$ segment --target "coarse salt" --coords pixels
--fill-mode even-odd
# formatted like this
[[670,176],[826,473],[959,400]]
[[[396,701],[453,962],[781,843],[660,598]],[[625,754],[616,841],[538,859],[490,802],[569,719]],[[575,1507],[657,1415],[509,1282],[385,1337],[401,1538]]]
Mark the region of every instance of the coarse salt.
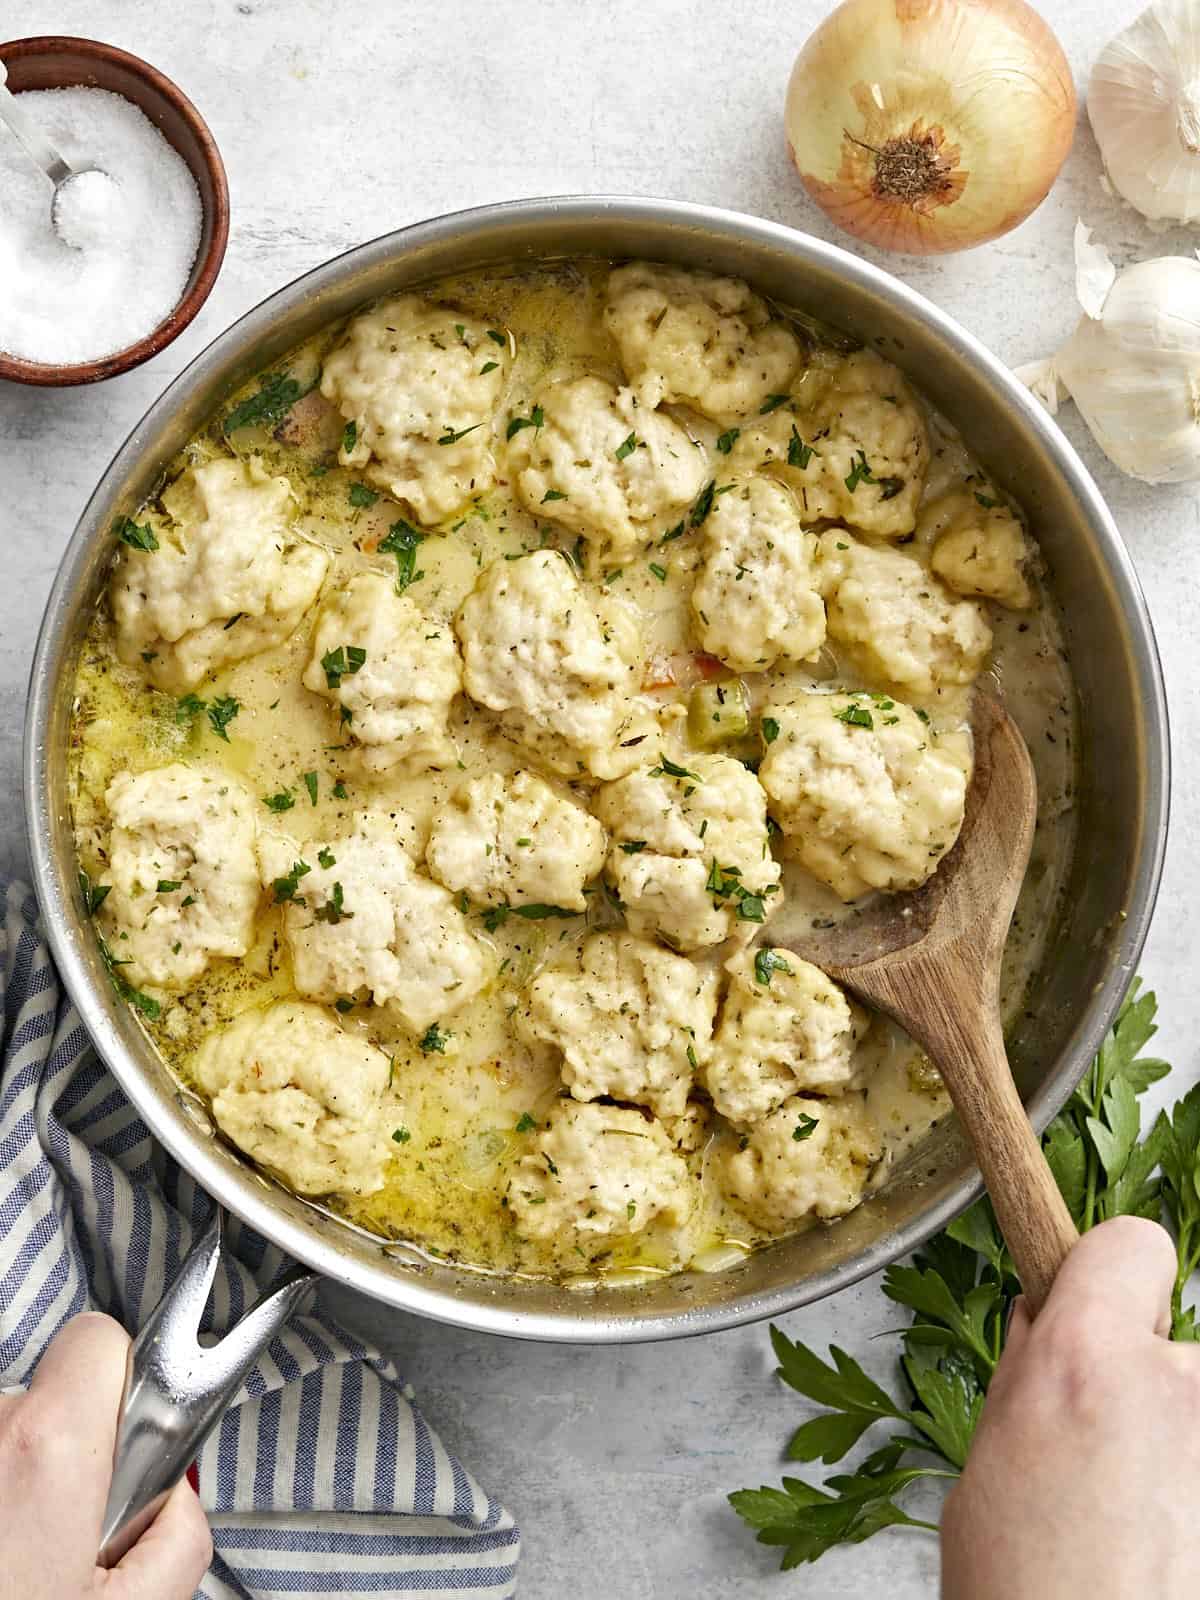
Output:
[[115,93],[91,87],[22,92],[19,99],[71,166],[90,169],[70,181],[60,195],[58,232],[51,222],[52,187],[5,128],[0,127],[0,351],[27,361],[66,365],[99,359],[129,347],[154,331],[182,298],[198,248],[203,217],[199,193],[189,168],[138,107]]

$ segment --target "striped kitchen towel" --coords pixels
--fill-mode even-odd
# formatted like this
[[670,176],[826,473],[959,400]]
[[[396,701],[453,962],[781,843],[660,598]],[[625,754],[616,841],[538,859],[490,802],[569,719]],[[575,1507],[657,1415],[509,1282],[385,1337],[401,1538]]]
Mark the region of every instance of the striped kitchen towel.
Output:
[[[198,1458],[199,1493],[211,1520],[216,1557],[199,1593],[206,1600],[306,1595],[331,1597],[445,1592],[494,1600],[514,1594],[520,1537],[509,1512],[480,1488],[412,1407],[391,1362],[314,1315],[295,1321],[273,1342]],[[49,1339],[71,1316],[90,1307],[107,1311],[133,1331],[157,1301],[211,1214],[211,1201],[157,1145],[89,1044],[77,1013],[63,998],[28,889],[0,883],[0,999],[3,1005],[3,1049],[0,1055],[0,1386],[27,1381]],[[231,1222],[207,1326],[220,1333],[287,1265],[276,1248]]]

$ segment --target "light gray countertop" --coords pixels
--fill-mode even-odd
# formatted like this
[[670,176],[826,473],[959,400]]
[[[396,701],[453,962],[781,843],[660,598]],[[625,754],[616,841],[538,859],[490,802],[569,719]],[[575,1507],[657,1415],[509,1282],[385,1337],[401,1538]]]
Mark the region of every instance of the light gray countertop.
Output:
[[[150,401],[204,344],[244,310],[300,272],[355,243],[432,214],[502,198],[568,192],[661,194],[741,209],[834,238],[788,167],[780,113],[793,53],[827,8],[822,0],[760,0],[738,7],[685,0],[546,0],[527,6],[471,0],[348,0],[337,7],[322,0],[30,0],[0,23],[12,33],[72,32],[106,39],[146,57],[178,81],[207,117],[229,168],[233,222],[224,272],[203,314],[175,345],[143,369],[90,390],[0,388],[0,870],[25,870],[18,774],[27,668],[45,593],[79,510],[114,449]],[[726,1490],[779,1478],[782,1447],[803,1406],[775,1385],[765,1327],[680,1344],[595,1351],[532,1346],[458,1332],[358,1304],[353,1315],[393,1352],[446,1441],[515,1511],[525,1531],[524,1600],[676,1600],[802,1592],[824,1600],[876,1591],[904,1600],[936,1593],[936,1549],[928,1535],[896,1532],[785,1578],[724,1506]],[[1159,912],[1142,970],[1163,1001],[1161,1052],[1176,1063],[1172,1092],[1196,1076],[1200,999],[1190,980],[1196,969],[1200,750],[1196,624],[1200,609],[1200,502],[1194,489],[1147,489],[1110,469],[1069,407],[1063,423],[1104,489],[1142,573],[1165,661],[1174,727],[1174,829]],[[1102,191],[1096,147],[1083,116],[1075,148],[1052,197],[1031,220],[997,244],[951,258],[878,260],[955,315],[1013,364],[1049,353],[1074,323],[1071,229],[1081,213],[1122,261],[1192,249],[1185,234],[1155,235]],[[821,1347],[834,1340],[883,1374],[892,1345],[870,1339],[897,1320],[871,1281],[784,1321],[790,1331]],[[1139,0],[1042,0],[1082,83],[1101,44],[1136,12]]]

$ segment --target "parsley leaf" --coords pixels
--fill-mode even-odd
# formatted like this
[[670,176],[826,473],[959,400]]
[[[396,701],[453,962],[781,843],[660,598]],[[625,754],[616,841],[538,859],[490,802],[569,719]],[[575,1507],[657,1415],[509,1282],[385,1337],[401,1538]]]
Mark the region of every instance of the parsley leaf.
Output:
[[780,725],[777,719],[770,717],[763,717],[761,724],[761,729],[764,742],[769,745],[778,738],[780,731]]
[[159,549],[159,542],[149,524],[138,524],[128,517],[119,520],[115,527],[115,536],[121,542],[135,549],[145,552],[153,552]]
[[785,394],[769,394],[759,409],[759,415],[767,415],[788,402],[789,396]]
[[688,519],[688,525],[694,529],[702,525],[707,518],[711,511],[716,490],[715,479],[708,482],[700,492],[690,512]]
[[393,1131],[392,1136],[392,1141],[402,1145],[410,1141],[411,1137],[411,1133],[407,1127],[401,1126]]
[[[890,1436],[853,1471],[828,1477],[821,1487],[791,1476],[779,1486],[740,1490],[729,1496],[732,1507],[765,1544],[778,1546],[784,1567],[815,1561],[837,1545],[859,1543],[890,1526],[907,1526],[936,1531],[936,1524],[911,1517],[897,1502],[902,1492],[921,1479],[953,1480],[965,1462],[991,1380],[1003,1349],[1009,1313],[1020,1288],[990,1205],[985,1197],[926,1244],[911,1263],[896,1264],[884,1273],[884,1294],[911,1314],[911,1324],[900,1331],[899,1364],[909,1399],[901,1401],[835,1346],[828,1362],[773,1327],[771,1337],[783,1381],[821,1409],[798,1427],[786,1452],[793,1461],[835,1463],[876,1425],[891,1428]],[[1186,1284],[1200,1262],[1200,1084],[1142,1133],[1138,1098],[1168,1070],[1164,1062],[1142,1053],[1154,1032],[1155,998],[1134,982],[1112,1029],[1079,1087],[1042,1138],[1043,1148],[1074,1218],[1083,1230],[1112,1215],[1137,1214],[1169,1222],[1177,1240],[1178,1274],[1172,1305],[1172,1338],[1194,1342],[1200,1335],[1194,1307],[1182,1304]],[[926,1459],[920,1466],[905,1463],[913,1453]],[[792,1136],[806,1138],[804,1118]]]
[[410,585],[424,577],[424,571],[416,571],[416,557],[418,548],[425,536],[403,518],[391,525],[387,535],[378,545],[378,553],[395,555],[397,562],[396,592],[401,595]]
[[787,454],[787,465],[803,469],[807,468],[813,456],[819,453],[814,448],[803,441],[794,423],[792,424]]
[[635,433],[631,431],[614,452],[616,460],[622,461],[632,454],[637,447],[638,442]]
[[441,1030],[436,1022],[432,1022],[419,1041],[419,1047],[423,1053],[445,1053],[450,1034]]
[[307,771],[301,776],[309,796],[311,805],[316,806],[318,802],[319,782],[317,771]]
[[727,430],[719,435],[716,441],[716,447],[719,452],[728,455],[732,450],[740,434],[740,429],[735,427]]
[[537,1125],[535,1118],[529,1112],[523,1112],[515,1126],[516,1133],[525,1133],[530,1132],[536,1129]]
[[866,707],[851,703],[834,713],[835,719],[848,726],[869,729],[874,729],[874,721],[871,711]]
[[333,690],[339,687],[343,678],[357,673],[366,662],[366,651],[360,647],[350,646],[338,646],[325,654],[321,659],[321,665],[325,673],[328,689]]
[[297,890],[301,878],[311,872],[311,866],[302,860],[297,860],[287,875],[274,880],[272,886],[274,902],[278,904],[297,900]]
[[341,451],[349,456],[356,448],[358,431],[356,420],[350,420],[344,426],[341,442]]
[[846,489],[854,493],[861,482],[871,483],[875,482],[871,469],[868,463],[864,452],[860,449],[857,453],[849,475],[844,480]]
[[313,914],[315,920],[334,925],[353,917],[354,913],[344,908],[344,891],[340,881],[335,881],[330,895],[322,905],[314,909]]
[[111,890],[111,885],[93,884],[86,870],[80,869],[78,876],[79,883],[86,911],[89,916],[95,916]]
[[333,867],[336,863],[336,859],[332,852],[326,847],[322,847],[318,852],[318,863],[323,869],[327,870]]
[[524,429],[532,427],[537,431],[544,425],[544,414],[543,409],[539,404],[532,407],[530,417],[514,416],[510,419],[506,431],[506,440],[510,440],[518,433]]
[[446,426],[445,430],[436,440],[438,445],[445,446],[454,444],[483,425],[482,421],[455,431],[451,426]]
[[291,809],[295,804],[295,796],[290,789],[285,788],[272,795],[262,797],[263,803],[271,812],[281,813]]
[[363,483],[353,482],[349,485],[348,496],[350,505],[357,509],[363,509],[371,507],[380,498],[379,493]]
[[256,394],[241,401],[228,413],[223,424],[223,431],[227,435],[247,425],[271,423],[279,420],[301,396],[303,392],[297,380],[283,373],[276,373],[259,378],[259,388]]
[[215,699],[207,706],[207,715],[214,733],[225,742],[229,744],[228,726],[237,716],[241,709],[240,703],[236,698],[226,695]]
[[755,975],[757,982],[765,987],[770,987],[772,975],[777,971],[789,975],[794,975],[795,969],[779,952],[768,947],[762,947],[756,954],[754,964]]
[[700,775],[673,762],[660,751],[659,766],[650,769],[650,776],[668,776],[678,779],[688,780],[695,783],[699,783],[704,781]]

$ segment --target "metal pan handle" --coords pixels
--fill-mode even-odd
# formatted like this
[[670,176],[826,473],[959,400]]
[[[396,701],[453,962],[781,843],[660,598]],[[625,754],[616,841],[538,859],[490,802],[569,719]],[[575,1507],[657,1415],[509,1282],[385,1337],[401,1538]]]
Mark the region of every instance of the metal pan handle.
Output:
[[298,1267],[288,1281],[260,1300],[216,1345],[200,1346],[198,1332],[222,1247],[223,1218],[220,1208],[131,1346],[114,1453],[113,1474],[102,1526],[99,1563],[107,1568],[116,1564],[154,1519],[170,1491],[178,1483],[260,1354],[289,1318],[308,1309],[316,1292],[317,1275]]

